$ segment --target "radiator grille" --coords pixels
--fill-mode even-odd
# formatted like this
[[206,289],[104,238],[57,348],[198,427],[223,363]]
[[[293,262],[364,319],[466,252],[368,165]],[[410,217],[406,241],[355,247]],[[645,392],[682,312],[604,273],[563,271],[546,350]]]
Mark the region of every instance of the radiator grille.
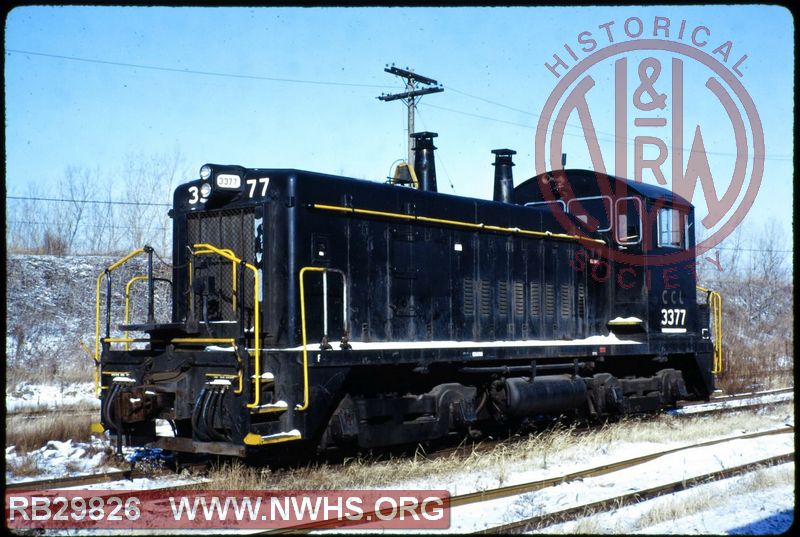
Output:
[[[231,250],[235,256],[249,263],[254,263],[255,237],[255,216],[254,208],[189,213],[187,217],[187,237],[189,245],[204,243],[223,249]],[[193,280],[197,282],[202,282],[209,294],[209,320],[237,320],[233,307],[233,275],[232,262],[214,253],[195,256]],[[244,309],[253,311],[253,276],[251,271],[244,270]],[[241,270],[237,266],[237,273]]]

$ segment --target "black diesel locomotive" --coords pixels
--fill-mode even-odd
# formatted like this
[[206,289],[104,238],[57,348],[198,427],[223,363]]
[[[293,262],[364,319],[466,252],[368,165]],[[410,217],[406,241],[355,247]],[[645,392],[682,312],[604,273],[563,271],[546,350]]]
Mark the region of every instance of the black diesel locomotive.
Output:
[[[667,264],[657,262],[666,255],[694,252],[693,206],[665,189],[576,169],[542,174],[513,187],[511,150],[495,150],[495,200],[490,201],[437,193],[433,133],[417,133],[414,164],[389,185],[292,169],[250,169],[237,166],[203,165],[199,178],[177,188],[173,198],[172,319],[154,319],[152,251],[148,246],[126,256],[98,277],[96,351],[103,426],[131,445],[148,445],[181,452],[244,456],[340,446],[374,447],[421,442],[493,426],[564,414],[600,416],[657,410],[683,399],[706,399],[713,390],[713,368],[721,365],[710,335],[708,301],[698,302],[691,254]],[[138,254],[149,255],[147,319],[116,328],[142,337],[115,337],[109,300],[113,270]],[[614,254],[638,256],[640,264],[615,259]],[[156,428],[157,419],[171,424],[171,434]],[[106,300],[105,334],[101,335],[101,306]]]

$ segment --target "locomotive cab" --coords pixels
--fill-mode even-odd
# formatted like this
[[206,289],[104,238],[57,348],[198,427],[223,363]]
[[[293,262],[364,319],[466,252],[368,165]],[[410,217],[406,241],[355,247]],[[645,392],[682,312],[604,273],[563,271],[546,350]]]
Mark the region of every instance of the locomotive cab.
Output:
[[[700,333],[708,330],[708,316],[699,313],[694,299],[696,283],[694,256],[694,209],[689,202],[666,189],[585,170],[560,170],[533,177],[515,189],[515,199],[526,206],[548,208],[555,214],[564,232],[600,234],[605,243],[600,261],[595,259],[590,278],[605,290],[612,305],[608,325],[618,333],[642,331],[648,333]],[[583,269],[583,259],[575,259],[575,265]]]

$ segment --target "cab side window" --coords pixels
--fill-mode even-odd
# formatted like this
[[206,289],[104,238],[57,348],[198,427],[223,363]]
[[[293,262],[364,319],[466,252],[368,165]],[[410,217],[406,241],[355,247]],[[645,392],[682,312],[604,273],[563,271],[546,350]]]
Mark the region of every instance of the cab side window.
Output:
[[686,248],[686,223],[687,219],[686,215],[674,208],[661,208],[658,212],[658,246],[670,248]]
[[598,232],[602,232],[609,231],[611,227],[611,199],[605,195],[598,197],[576,198],[570,200],[567,204],[567,211],[573,215],[585,225],[587,229]]
[[618,243],[622,245],[632,245],[641,242],[642,238],[642,204],[640,198],[631,197],[616,199],[615,208],[616,217],[615,222],[615,236]]

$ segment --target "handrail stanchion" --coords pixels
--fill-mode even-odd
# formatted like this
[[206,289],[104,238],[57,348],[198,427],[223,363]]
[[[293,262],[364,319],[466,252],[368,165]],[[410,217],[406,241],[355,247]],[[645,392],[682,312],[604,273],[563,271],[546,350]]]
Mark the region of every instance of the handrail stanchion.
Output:
[[303,404],[296,406],[296,410],[303,411],[307,409],[309,405],[308,359],[306,321],[305,310],[305,299],[304,276],[307,271],[324,272],[326,269],[322,267],[303,267],[300,271],[299,275],[300,285],[301,327],[302,346],[303,362]]
[[347,334],[347,325],[348,321],[347,312],[347,283],[345,273],[337,269],[329,269],[322,267],[308,266],[302,268],[299,273],[300,287],[301,330],[303,361],[303,405],[296,405],[296,410],[303,411],[307,409],[310,403],[309,390],[309,375],[306,322],[305,307],[305,291],[304,276],[306,272],[310,271],[323,273],[323,283],[325,287],[324,298],[324,331],[327,331],[327,280],[326,275],[328,271],[339,273],[342,277],[343,293],[343,313],[344,333]]
[[[104,272],[99,275],[96,281],[96,285],[95,346],[95,360],[99,365],[100,361],[100,311],[101,289],[102,280],[105,275],[108,281],[107,292],[107,307],[106,338],[110,337],[110,316],[111,294],[111,286],[110,273],[117,268],[132,258],[144,252],[143,247],[130,253],[121,259],[106,268]],[[98,375],[96,381],[96,391],[99,396],[100,389],[100,373],[98,370]]]
[[722,320],[722,294],[696,284],[696,288],[700,291],[706,293],[706,299],[713,317],[713,323],[711,327],[714,342],[713,349],[713,355],[712,374],[719,374],[723,372],[723,354],[722,341],[723,337]]
[[148,280],[148,297],[147,324],[155,324],[154,305],[154,291],[153,268],[153,248],[149,246],[145,246],[144,249],[148,256],[147,276]]
[[[126,284],[125,293],[125,324],[126,326],[130,324],[130,290],[133,283],[142,280],[149,278],[146,276],[138,275],[140,276],[135,276]],[[124,337],[127,338],[129,337],[129,332],[126,328]],[[127,341],[125,344],[125,349],[129,351],[129,344]]]
[[111,313],[111,273],[108,269],[106,271],[107,292],[106,297],[106,338],[110,337]]

